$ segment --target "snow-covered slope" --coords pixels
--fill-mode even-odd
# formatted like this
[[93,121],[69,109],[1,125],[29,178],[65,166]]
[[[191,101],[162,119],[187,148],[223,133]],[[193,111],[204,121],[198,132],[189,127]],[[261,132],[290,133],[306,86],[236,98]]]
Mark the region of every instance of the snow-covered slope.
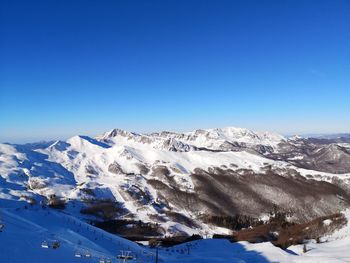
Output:
[[[149,180],[160,179],[170,187],[187,192],[194,192],[194,186],[191,175],[196,168],[207,169],[211,167],[230,166],[236,169],[250,169],[257,172],[265,165],[269,164],[283,167],[285,164],[270,160],[260,156],[243,151],[239,152],[184,151],[165,150],[159,146],[159,140],[155,139],[150,145],[137,137],[132,139],[122,136],[113,137],[113,141],[108,141],[109,145],[105,144],[105,139],[99,141],[83,136],[76,136],[65,142],[58,142],[39,152],[48,156],[48,161],[59,163],[74,175],[74,179],[79,186],[66,195],[70,198],[93,198],[85,195],[80,189],[100,189],[104,191],[95,191],[94,197],[98,194],[100,199],[107,198],[120,203],[137,219],[152,221],[150,216],[159,215],[159,196],[153,186],[149,184]],[[166,219],[168,223],[163,225],[171,232],[181,229],[188,233],[193,233],[190,229],[180,226],[175,222],[171,224],[172,220]],[[182,213],[191,218],[192,214],[180,208],[173,207],[176,212]],[[199,226],[200,229],[206,229],[206,226]],[[211,231],[220,231],[215,228]]]
[[[54,196],[68,202],[75,201],[82,202],[75,211],[79,216],[79,209],[87,208],[97,202],[112,202],[116,207],[114,217],[147,222],[155,222],[160,225],[162,234],[184,233],[188,234],[219,233],[229,233],[228,229],[219,228],[203,221],[203,216],[215,214],[226,216],[241,214],[257,217],[267,213],[276,205],[282,209],[291,208],[295,214],[295,219],[301,220],[338,211],[346,208],[350,204],[349,187],[349,174],[340,175],[305,169],[313,164],[321,167],[327,157],[332,162],[347,164],[347,148],[334,145],[319,146],[299,138],[287,139],[277,134],[266,132],[254,132],[246,129],[227,127],[229,128],[201,130],[185,133],[164,132],[148,134],[131,133],[117,128],[95,138],[84,136],[75,136],[66,141],[57,141],[48,146],[42,143],[34,147],[4,144],[0,144],[0,198],[13,200],[44,201]],[[315,200],[325,200],[315,204]],[[327,170],[331,168],[328,163]]]
[[[101,259],[110,259],[116,262],[116,258],[120,251],[127,251],[141,262],[151,262],[150,249],[140,247],[137,244],[106,232],[83,222],[76,218],[61,212],[50,209],[42,209],[39,207],[28,209],[24,209],[24,204],[0,201],[1,208],[0,213],[0,224],[5,225],[0,233],[0,262],[9,262],[13,263],[26,262],[34,262],[39,263],[50,262],[54,263],[71,262],[80,262],[84,260],[91,262],[97,262]],[[60,245],[55,250],[51,247],[56,242]],[[46,245],[50,248],[42,247]]]
[[[83,260],[74,256],[75,252],[91,254],[91,260],[115,257],[119,250],[131,250],[143,262],[154,262],[154,251],[87,225],[86,221],[105,222],[124,219],[124,235],[145,223],[153,230],[147,236],[184,235],[198,234],[208,236],[215,234],[230,234],[231,230],[209,220],[212,216],[227,218],[238,215],[260,218],[277,208],[288,213],[291,221],[303,221],[345,210],[350,207],[350,149],[348,144],[300,137],[288,138],[270,132],[254,132],[246,129],[230,128],[201,130],[185,133],[165,132],[142,134],[115,129],[94,138],[86,136],[75,136],[65,141],[24,145],[0,144],[0,221],[5,227],[0,234],[0,262],[24,262],[17,251],[21,251],[38,262],[77,262]],[[291,247],[289,252],[282,250],[269,243],[251,244],[244,242],[230,243],[225,240],[205,240],[190,242],[190,256],[186,244],[169,249],[160,249],[160,262],[346,262],[349,258],[346,247],[350,242],[348,225],[343,229],[324,239],[325,243],[317,244],[312,242],[308,245],[312,250],[301,254],[302,246]],[[41,248],[41,243],[45,240],[50,243],[57,239],[61,245],[58,250]],[[56,211],[46,206],[53,204],[62,207],[62,201],[66,208]]]
[[[128,252],[133,258],[130,262],[155,262],[156,254],[156,249],[142,246],[89,225],[70,215],[50,209],[42,209],[38,207],[25,208],[24,203],[1,201],[0,224],[4,226],[0,233],[0,262],[9,262],[13,263],[28,262],[43,263],[50,262],[54,263],[69,262],[118,262],[117,256]],[[284,251],[268,242],[253,244],[244,241],[233,243],[223,239],[212,239],[198,240],[167,248],[160,247],[158,251],[158,262],[164,262],[168,263],[179,262],[204,263],[208,262],[265,263],[271,262],[292,263],[309,263],[313,262],[330,263],[349,262],[350,253],[348,248],[350,243],[349,221],[347,225],[330,236],[323,238],[320,244],[311,241],[306,245],[307,253],[302,252],[302,246],[293,246]],[[349,211],[345,211],[346,217],[350,220]],[[53,248],[53,244],[59,244],[57,248]]]

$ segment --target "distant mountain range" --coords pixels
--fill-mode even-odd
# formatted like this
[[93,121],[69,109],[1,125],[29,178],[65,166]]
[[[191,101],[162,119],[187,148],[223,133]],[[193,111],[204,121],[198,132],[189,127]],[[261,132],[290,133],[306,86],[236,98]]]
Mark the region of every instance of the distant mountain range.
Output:
[[350,139],[350,133],[338,133],[334,134],[312,134],[306,135],[304,136],[310,138],[327,139]]

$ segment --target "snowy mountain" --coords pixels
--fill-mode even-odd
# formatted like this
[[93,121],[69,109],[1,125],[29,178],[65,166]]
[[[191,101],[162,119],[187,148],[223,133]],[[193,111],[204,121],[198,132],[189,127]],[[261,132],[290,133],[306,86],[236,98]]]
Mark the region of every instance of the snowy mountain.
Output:
[[[146,134],[140,134],[127,132],[119,129],[114,129],[96,138],[101,141],[116,143],[120,143],[123,138],[128,141],[133,141],[146,144],[149,144],[159,149],[179,151],[187,151],[198,148],[203,149],[224,151],[233,150],[240,147],[255,147],[261,145],[267,147],[275,148],[281,141],[285,140],[285,138],[278,134],[266,132],[254,132],[247,129],[230,127],[219,129],[196,130],[192,132],[185,133],[165,132]],[[177,145],[182,146],[177,148]]]
[[[0,145],[1,198],[20,199],[24,195],[33,198],[48,198],[53,195],[63,199],[83,201],[83,203],[107,200],[120,204],[118,217],[160,223],[164,234],[177,232],[196,233],[203,231],[220,231],[215,228],[211,229],[199,219],[202,214],[214,214],[227,215],[235,213],[258,217],[269,212],[275,204],[285,209],[291,203],[296,219],[304,219],[337,211],[348,206],[348,187],[350,167],[350,154],[347,146],[336,144],[315,144],[307,139],[297,138],[287,139],[277,134],[265,132],[255,132],[245,129],[228,127],[221,129],[198,130],[187,133],[164,132],[148,134],[132,133],[118,129],[114,129],[94,138],[86,136],[75,136],[66,141],[57,141],[46,147],[33,147],[4,144]],[[306,199],[294,190],[300,186],[307,193],[314,193]],[[327,202],[313,209],[315,199],[326,197]],[[338,176],[339,171],[345,173]]]
[[[255,132],[245,129],[228,127],[230,128],[199,130],[186,133],[164,132],[145,134],[136,133],[115,129],[95,137],[75,136],[65,141],[22,145],[0,144],[0,200],[7,204],[27,202],[37,210],[39,205],[54,207],[78,220],[91,223],[113,231],[129,238],[142,235],[153,236],[230,234],[233,230],[226,225],[214,223],[213,218],[231,218],[235,216],[243,217],[247,220],[261,220],[270,214],[275,208],[287,214],[291,222],[302,223],[318,217],[330,215],[347,209],[350,204],[350,145],[346,143],[298,137],[286,138],[278,134],[266,132]],[[23,218],[15,218],[16,212],[5,210],[5,216],[12,220],[39,220],[23,214]]]

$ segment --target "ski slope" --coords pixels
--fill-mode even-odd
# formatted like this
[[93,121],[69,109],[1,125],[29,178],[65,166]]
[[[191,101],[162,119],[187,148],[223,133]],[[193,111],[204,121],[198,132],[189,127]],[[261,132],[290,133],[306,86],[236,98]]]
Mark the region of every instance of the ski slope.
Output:
[[[106,263],[108,258],[112,262],[118,262],[117,257],[123,251],[128,251],[135,258],[129,262],[155,262],[156,252],[154,248],[145,247],[98,229],[62,212],[46,208],[25,208],[24,203],[12,202],[1,200],[1,222],[5,226],[0,233],[0,262],[22,263],[27,262],[40,263],[49,262],[53,263],[72,262],[100,262],[104,259]],[[307,244],[308,252],[302,253],[302,246],[293,246],[286,250],[282,250],[268,242],[253,244],[246,242],[231,243],[223,239],[207,239],[194,241],[168,248],[159,248],[159,262],[188,262],[195,263],[216,262],[259,263],[276,262],[295,263],[312,262],[329,263],[350,262],[350,253],[349,249],[350,239],[350,224],[348,223],[345,227],[328,236],[323,238],[321,244],[311,241]],[[57,241],[61,244],[58,249],[41,247],[44,241],[50,244]],[[350,219],[350,210],[346,210],[345,214],[348,220]]]
[[[50,209],[31,208],[25,209],[23,205],[19,207],[5,208],[1,208],[1,220],[5,226],[3,230],[0,234],[0,262],[9,262],[14,263],[33,262],[37,263],[46,262],[56,263],[69,262],[82,262],[82,259],[91,262],[97,262],[103,258],[112,260],[123,251],[130,251],[132,255],[140,261],[147,262],[154,256],[150,250],[142,247],[135,243],[114,235],[108,233],[83,222],[67,214]],[[49,245],[56,241],[60,242],[60,247],[56,249],[42,247],[43,242],[47,242]],[[85,257],[88,253],[92,257]],[[81,255],[81,257],[77,257],[76,254]]]

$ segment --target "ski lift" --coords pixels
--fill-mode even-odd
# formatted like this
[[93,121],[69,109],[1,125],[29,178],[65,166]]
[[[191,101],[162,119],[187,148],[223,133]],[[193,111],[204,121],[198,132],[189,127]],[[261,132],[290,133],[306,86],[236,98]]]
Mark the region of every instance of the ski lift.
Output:
[[60,246],[60,242],[58,240],[54,240],[52,243],[52,248],[55,249],[59,248]]
[[105,259],[104,258],[100,258],[99,263],[106,263]]
[[49,245],[47,241],[46,240],[41,243],[41,247],[47,249],[49,248]]
[[91,258],[91,254],[88,249],[85,254],[86,259],[87,258]]
[[107,263],[111,263],[112,262],[110,258],[108,258],[104,261]]
[[82,257],[81,253],[77,250],[75,253],[75,257],[77,257],[81,258]]
[[118,260],[122,259],[123,260],[125,261],[123,262],[127,262],[127,260],[133,260],[134,258],[131,254],[130,256],[131,251],[121,251],[121,254],[117,256]]

